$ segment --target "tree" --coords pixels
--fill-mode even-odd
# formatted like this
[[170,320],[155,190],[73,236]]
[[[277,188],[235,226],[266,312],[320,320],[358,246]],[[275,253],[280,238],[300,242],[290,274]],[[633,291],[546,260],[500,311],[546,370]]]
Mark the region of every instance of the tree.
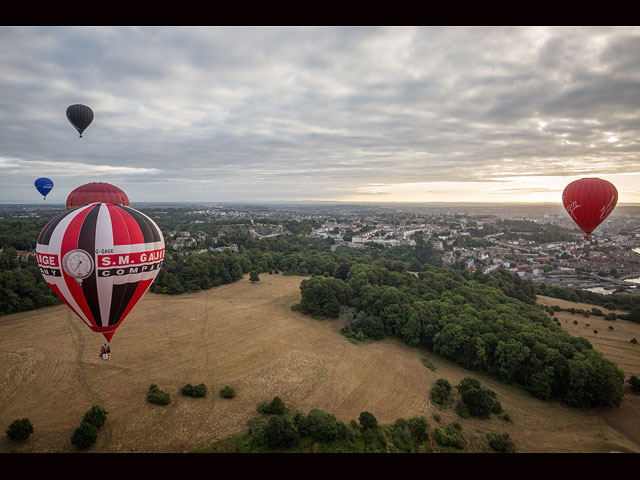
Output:
[[365,411],[360,413],[359,418],[359,422],[362,428],[366,430],[369,429],[377,429],[378,423],[376,418],[371,412]]
[[94,405],[84,414],[83,421],[89,423],[99,429],[103,426],[106,421],[108,411],[98,405]]
[[632,389],[632,391],[636,393],[640,393],[640,378],[634,375],[635,376],[631,376],[627,382],[631,385]]
[[256,270],[251,270],[250,273],[250,278],[249,278],[252,283],[256,282],[260,280],[258,271]]
[[75,430],[71,438],[71,443],[79,449],[86,449],[92,446],[95,442],[97,438],[97,428],[93,425],[87,422],[83,421],[79,427]]
[[424,416],[414,416],[409,419],[407,423],[412,435],[413,439],[419,443],[426,441],[428,437],[429,424]]
[[21,418],[13,421],[9,426],[6,432],[6,436],[11,440],[16,441],[24,441],[35,431],[33,426],[28,418]]
[[456,387],[460,393],[462,402],[471,416],[482,418],[488,418],[492,412],[497,413],[502,409],[496,399],[496,393],[482,386],[478,380],[471,377],[466,377]]
[[453,398],[452,395],[452,386],[446,379],[440,378],[434,384],[431,390],[430,399],[436,404],[441,406],[445,406],[450,403]]
[[299,439],[298,431],[292,421],[285,417],[281,416],[271,416],[263,431],[264,438],[268,446],[272,448],[284,448],[293,446],[297,444]]
[[317,409],[312,409],[307,416],[306,419],[307,426],[310,436],[317,441],[328,442],[335,440],[343,435],[346,427],[333,414]]

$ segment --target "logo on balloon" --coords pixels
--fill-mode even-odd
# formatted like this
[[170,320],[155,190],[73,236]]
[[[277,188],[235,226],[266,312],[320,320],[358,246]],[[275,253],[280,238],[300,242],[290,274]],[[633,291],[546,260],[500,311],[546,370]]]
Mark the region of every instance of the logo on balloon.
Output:
[[92,256],[84,250],[80,249],[76,249],[68,252],[63,256],[62,264],[64,271],[70,276],[74,278],[79,285],[81,285],[83,279],[85,279],[91,275],[94,269],[94,262]]

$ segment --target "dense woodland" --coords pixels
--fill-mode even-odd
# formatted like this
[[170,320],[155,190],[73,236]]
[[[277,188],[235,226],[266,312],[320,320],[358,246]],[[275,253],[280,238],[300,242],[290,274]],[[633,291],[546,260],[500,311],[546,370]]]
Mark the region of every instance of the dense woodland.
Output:
[[[486,275],[443,267],[439,255],[418,236],[416,247],[386,248],[372,244],[366,249],[338,248],[331,253],[331,240],[292,235],[262,239],[252,238],[239,220],[236,224],[198,224],[197,229],[211,228],[216,235],[216,245],[238,244],[239,254],[229,251],[185,254],[168,248],[164,264],[151,288],[154,293],[173,294],[196,291],[235,281],[251,271],[312,276],[301,282],[301,301],[298,307],[302,312],[321,317],[341,317],[345,321],[344,334],[356,340],[396,337],[410,345],[425,347],[469,369],[487,372],[505,382],[523,386],[534,395],[545,400],[556,399],[574,407],[614,406],[620,403],[623,391],[624,374],[611,362],[605,359],[583,338],[572,337],[553,322],[541,308],[535,305],[536,293],[598,304],[610,308],[598,295],[578,290],[534,285],[503,269]],[[0,224],[0,313],[7,314],[60,303],[43,279],[33,258],[18,260],[16,249],[33,250],[38,234],[47,221],[1,219]],[[631,320],[638,314],[637,298],[626,295],[609,295],[606,300],[629,311]],[[162,229],[182,229],[188,226],[170,216],[158,222]],[[301,234],[311,228],[309,222],[289,221],[286,227]]]

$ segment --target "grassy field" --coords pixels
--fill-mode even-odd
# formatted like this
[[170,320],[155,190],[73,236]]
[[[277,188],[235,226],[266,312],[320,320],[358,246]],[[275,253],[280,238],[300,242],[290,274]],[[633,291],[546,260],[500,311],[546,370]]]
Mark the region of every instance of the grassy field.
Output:
[[[347,423],[367,409],[383,424],[415,415],[425,415],[434,429],[433,413],[440,413],[443,423],[459,420],[468,437],[475,432],[509,432],[519,452],[640,452],[640,439],[634,438],[624,424],[640,417],[638,395],[627,394],[622,407],[614,412],[583,412],[535,399],[523,390],[463,369],[431,353],[391,340],[355,345],[340,335],[334,321],[319,321],[290,310],[300,300],[300,277],[262,274],[260,282],[252,284],[246,276],[238,282],[199,293],[168,296],[147,293],[112,339],[112,359],[104,362],[97,357],[104,338],[90,330],[63,305],[0,318],[0,452],[74,452],[70,438],[86,410],[96,403],[107,409],[108,418],[90,452],[185,452],[247,430],[247,420],[257,415],[256,406],[278,395],[290,406],[306,413],[313,408],[325,409]],[[470,374],[494,391],[513,422],[506,422],[493,415],[490,420],[460,419],[452,409],[441,411],[429,401],[430,386],[441,376],[454,384]],[[594,328],[585,329],[582,320],[575,333],[561,315],[557,316],[570,332],[586,336],[596,347],[618,337],[621,347],[629,333],[640,340],[640,325],[616,320],[613,332],[596,325],[597,318],[586,319]],[[10,422],[28,416],[36,430],[24,444],[12,443],[3,435]],[[171,394],[172,402],[165,407],[146,403],[146,393],[152,382]],[[620,358],[624,373],[640,375],[640,344]],[[186,384],[206,383],[210,393],[206,398],[183,397],[178,391]],[[229,400],[216,395],[225,384],[234,387],[238,396]],[[615,343],[601,351],[614,360],[619,353]],[[427,358],[435,367],[435,372],[425,366],[420,359]],[[595,339],[588,335],[595,327],[599,332]]]

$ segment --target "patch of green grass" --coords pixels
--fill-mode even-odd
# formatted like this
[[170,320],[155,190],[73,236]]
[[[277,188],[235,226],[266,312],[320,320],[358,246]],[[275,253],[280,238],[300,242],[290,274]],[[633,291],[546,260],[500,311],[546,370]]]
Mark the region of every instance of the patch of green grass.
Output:
[[421,361],[425,367],[426,367],[433,371],[436,371],[436,367],[426,358],[421,358]]

